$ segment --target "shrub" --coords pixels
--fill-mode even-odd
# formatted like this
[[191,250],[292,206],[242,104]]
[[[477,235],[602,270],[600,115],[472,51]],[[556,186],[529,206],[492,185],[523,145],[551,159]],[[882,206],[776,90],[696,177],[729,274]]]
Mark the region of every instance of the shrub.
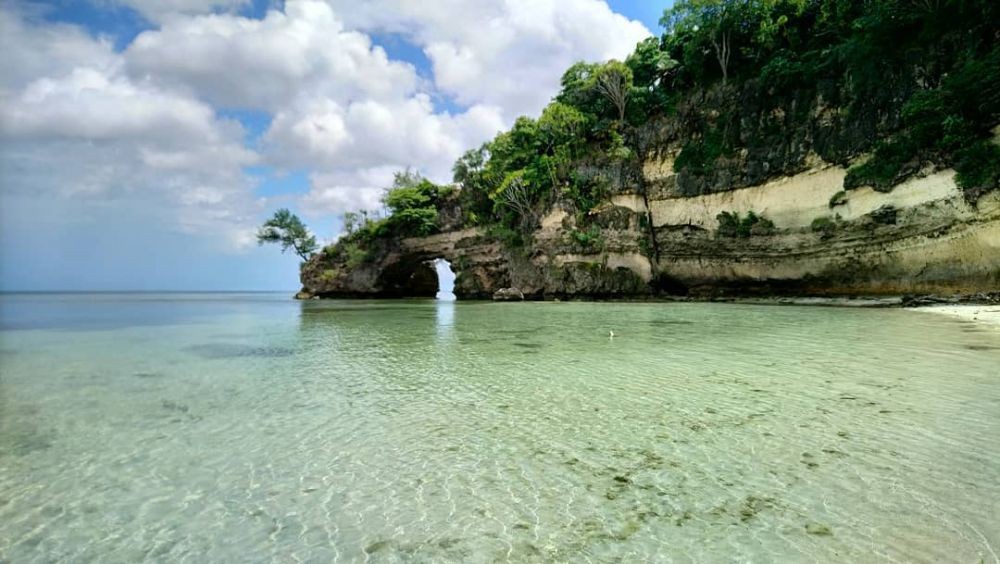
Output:
[[768,236],[772,235],[776,232],[776,228],[773,222],[766,218],[760,217],[756,223],[751,224],[749,232],[750,236]]
[[514,249],[523,247],[526,242],[523,234],[520,230],[508,227],[501,224],[492,224],[487,229],[487,236],[496,239],[509,249]]
[[712,172],[716,160],[724,154],[725,150],[722,133],[718,130],[712,130],[704,135],[698,142],[691,141],[684,145],[673,164],[674,172],[686,171],[696,175],[702,176]]
[[718,223],[717,234],[721,237],[729,237],[733,238],[737,237],[739,225],[740,222],[738,213],[728,212],[720,212],[716,217]]
[[844,188],[851,189],[863,186],[871,186],[876,190],[882,192],[888,192],[897,184],[919,170],[918,147],[908,138],[904,136],[896,140],[881,142],[877,145],[870,159],[866,162],[849,170],[844,181]]
[[988,141],[980,141],[956,153],[956,181],[963,189],[968,201],[975,202],[982,195],[992,190],[1000,189],[1000,147]]
[[593,226],[586,230],[575,229],[569,232],[569,238],[574,243],[585,250],[596,251],[603,249],[604,245],[603,235],[599,227]]
[[828,216],[821,216],[823,217],[818,217],[813,220],[810,227],[812,232],[820,234],[823,239],[832,237],[835,233],[838,227],[838,223],[835,219]]
[[749,210],[746,217],[741,218],[738,212],[721,212],[716,217],[719,224],[717,231],[718,236],[733,238],[748,238],[752,236],[766,236],[773,235],[776,231],[776,226],[772,221]]
[[361,247],[357,241],[348,241],[343,244],[343,249],[346,265],[350,268],[355,268],[360,265],[370,261],[373,257],[373,253]]
[[847,192],[842,190],[832,196],[829,201],[829,206],[831,209],[838,206],[845,205],[848,201]]

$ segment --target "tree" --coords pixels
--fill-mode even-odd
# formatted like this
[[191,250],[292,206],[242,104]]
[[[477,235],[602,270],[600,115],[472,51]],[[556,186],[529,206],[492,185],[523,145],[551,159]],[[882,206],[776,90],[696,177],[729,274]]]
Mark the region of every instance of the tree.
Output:
[[346,234],[349,236],[354,234],[356,230],[363,226],[361,215],[357,212],[344,212],[342,219],[343,227]]
[[524,177],[524,170],[511,173],[507,176],[493,197],[497,205],[507,208],[516,216],[520,223],[521,227],[531,227],[537,220],[532,194]]
[[436,206],[441,196],[441,188],[424,178],[419,173],[408,170],[395,173],[393,186],[385,191],[382,201],[390,213],[386,224],[392,233],[402,236],[424,236],[436,232],[438,214]]
[[614,105],[618,112],[620,121],[624,120],[626,105],[633,85],[633,75],[631,69],[621,61],[611,60],[595,69],[591,79],[595,88]]
[[290,248],[303,260],[308,261],[318,248],[315,236],[309,233],[303,222],[294,214],[283,208],[276,211],[273,217],[265,222],[258,230],[256,235],[259,246],[265,243],[280,243],[283,253]]
[[661,79],[676,69],[679,64],[676,60],[672,59],[669,54],[661,49],[659,38],[650,37],[638,43],[633,53],[627,57],[625,63],[632,70],[635,87],[646,89],[659,86]]
[[488,144],[484,144],[476,149],[471,149],[465,152],[454,164],[452,169],[454,182],[460,184],[464,184],[472,182],[484,169],[489,156]]
[[730,60],[732,53],[732,37],[734,29],[739,23],[742,14],[738,13],[744,11],[751,0],[680,0],[665,12],[659,23],[666,29],[668,34],[690,34],[707,38],[722,73],[723,84],[727,83]]

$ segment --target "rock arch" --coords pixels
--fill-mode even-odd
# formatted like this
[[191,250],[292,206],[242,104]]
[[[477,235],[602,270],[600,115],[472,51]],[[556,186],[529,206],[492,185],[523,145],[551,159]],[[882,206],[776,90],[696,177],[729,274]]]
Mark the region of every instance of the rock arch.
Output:
[[476,228],[417,238],[410,238],[394,241],[391,246],[383,249],[373,259],[355,265],[345,256],[320,256],[303,265],[301,276],[303,283],[303,292],[307,295],[332,298],[379,298],[434,297],[438,290],[438,278],[433,263],[437,258],[447,261],[455,274],[454,293],[458,299],[474,299],[489,298],[496,290],[509,284],[508,258],[498,243],[485,236]]

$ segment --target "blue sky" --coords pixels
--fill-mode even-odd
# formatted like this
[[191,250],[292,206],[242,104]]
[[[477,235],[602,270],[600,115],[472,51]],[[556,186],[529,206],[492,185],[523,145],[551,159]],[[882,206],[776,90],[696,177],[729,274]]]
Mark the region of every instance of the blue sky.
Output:
[[[654,2],[611,0],[610,9],[595,0],[573,0],[493,9],[469,0],[456,18],[452,1],[415,10],[402,0],[320,1],[219,0],[209,13],[199,1],[112,0],[3,3],[0,47],[9,55],[0,68],[4,112],[0,128],[0,290],[294,290],[297,286],[297,258],[252,244],[252,228],[278,207],[292,207],[324,241],[336,236],[342,211],[376,207],[378,194],[394,171],[410,166],[437,181],[445,181],[456,153],[491,137],[521,113],[535,114],[555,92],[561,70],[575,60],[623,57],[644,33],[655,32],[663,6]],[[491,37],[490,24],[507,18],[510,26]],[[288,42],[289,29],[306,39]]]

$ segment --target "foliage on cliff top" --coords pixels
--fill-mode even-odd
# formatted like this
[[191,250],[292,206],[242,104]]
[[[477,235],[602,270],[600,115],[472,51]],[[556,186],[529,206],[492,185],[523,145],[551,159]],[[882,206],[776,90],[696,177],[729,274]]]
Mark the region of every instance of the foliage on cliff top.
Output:
[[[636,130],[655,117],[672,112],[678,101],[716,89],[733,109],[724,121],[679,124],[678,135],[684,144],[674,169],[696,177],[711,174],[723,159],[760,140],[742,129],[737,113],[748,95],[757,99],[752,103],[767,112],[792,91],[835,112],[845,128],[852,120],[873,123],[879,139],[872,159],[848,175],[846,187],[870,184],[885,190],[919,170],[924,162],[957,167],[958,180],[972,200],[1000,184],[1000,165],[996,164],[997,149],[987,142],[990,127],[1000,121],[1000,3],[989,0],[679,0],[663,15],[664,36],[642,41],[624,62],[576,63],[563,74],[560,92],[538,120],[520,117],[511,130],[463,156],[455,165],[455,181],[462,185],[462,203],[472,223],[502,223],[511,227],[529,228],[538,210],[559,198],[585,210],[606,195],[607,186],[582,171],[581,163],[600,161],[602,166],[634,159],[638,151]],[[848,156],[874,148],[865,134],[848,148]],[[793,119],[808,127],[810,107],[799,104]],[[628,139],[628,150],[609,160],[616,140]],[[518,205],[511,205],[504,185],[518,187]]]
[[382,211],[371,212],[366,210],[345,213],[343,217],[344,235],[334,244],[324,249],[324,255],[331,258],[338,257],[356,265],[374,258],[377,241],[397,237],[415,237],[431,235],[439,231],[439,208],[454,192],[453,187],[434,184],[416,172],[408,169],[394,174],[393,185],[384,191],[381,201],[384,207]]
[[[535,229],[543,212],[556,201],[573,206],[581,219],[613,191],[634,187],[640,158],[649,148],[649,123],[664,115],[677,116],[668,137],[683,147],[674,164],[679,177],[706,178],[737,162],[746,149],[767,152],[766,143],[807,144],[792,157],[802,159],[817,135],[817,114],[830,115],[834,128],[847,129],[859,124],[834,155],[839,163],[871,150],[873,158],[848,172],[845,189],[868,184],[887,191],[928,163],[957,168],[957,179],[971,201],[1000,186],[1000,148],[989,142],[990,130],[1000,119],[1000,3],[990,0],[677,0],[661,19],[665,34],[642,41],[624,61],[573,64],[561,78],[561,91],[536,119],[520,116],[509,130],[462,156],[452,168],[465,223],[526,232]],[[378,238],[432,234],[437,230],[444,189],[414,175],[402,174],[383,200],[389,214],[385,218],[358,216],[346,239],[362,243]],[[766,167],[753,182],[782,172]],[[768,115],[789,111],[783,120],[768,120]]]

